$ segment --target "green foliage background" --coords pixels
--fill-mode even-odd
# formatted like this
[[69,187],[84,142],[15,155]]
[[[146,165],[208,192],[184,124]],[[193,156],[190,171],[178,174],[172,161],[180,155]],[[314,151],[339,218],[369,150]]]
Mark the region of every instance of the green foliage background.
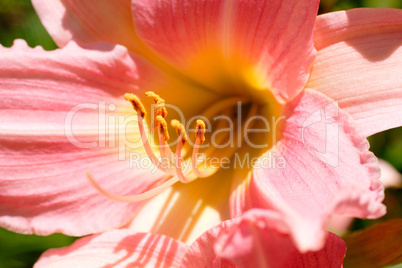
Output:
[[[15,39],[21,38],[26,40],[31,47],[39,45],[43,47],[47,50],[51,50],[57,47],[42,25],[29,0],[0,0],[0,44],[9,48]],[[31,267],[40,255],[47,249],[66,246],[71,244],[75,238],[57,234],[45,237],[30,235],[17,234],[0,228],[0,268],[20,268]],[[369,138],[372,150],[378,157],[387,160],[402,173],[402,128],[398,128],[377,134]],[[402,8],[402,0],[325,0],[321,2],[320,13],[362,7],[391,8]],[[402,203],[402,193],[400,189],[388,189],[386,192],[386,198],[385,202],[388,207],[388,211],[387,215],[380,219],[371,221],[367,220],[356,220],[352,228],[353,230],[361,229],[380,221],[393,218],[402,218],[402,212],[400,206]],[[397,266],[402,268],[402,264]]]

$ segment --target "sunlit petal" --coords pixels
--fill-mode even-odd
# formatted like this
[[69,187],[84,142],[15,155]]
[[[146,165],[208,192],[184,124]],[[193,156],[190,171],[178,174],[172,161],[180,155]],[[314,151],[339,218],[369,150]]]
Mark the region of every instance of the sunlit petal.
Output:
[[187,248],[187,246],[181,242],[165,236],[141,233],[135,233],[130,230],[124,229],[107,232],[99,235],[94,235],[77,240],[74,244],[68,247],[48,250],[40,257],[34,268],[48,268],[53,267],[57,268],[82,267],[94,268],[105,267],[180,267],[181,260]]
[[116,44],[121,44],[134,51],[138,50],[142,46],[136,36],[130,8],[131,0],[98,1],[55,0],[53,1],[33,0],[32,3],[42,23],[58,46],[63,47],[71,40],[81,44],[88,44],[100,42],[108,42]]
[[216,91],[226,94],[242,93],[246,90],[251,90],[251,94],[260,94],[259,99],[265,95],[263,90],[270,89],[281,99],[293,98],[303,87],[309,75],[309,69],[315,55],[312,40],[312,33],[319,1],[215,1],[207,0],[199,1],[177,0],[173,1],[169,0],[157,1],[142,0],[133,2],[133,11],[134,21],[139,37],[160,56],[188,76]]
[[402,126],[402,81],[401,77],[402,63],[402,10],[392,9],[356,9],[337,12],[320,15],[317,19],[314,42],[318,52],[307,87],[320,91],[335,100],[339,100],[339,106],[354,118],[358,126],[363,132],[367,136],[395,127]]
[[[145,85],[159,85],[163,89],[168,79],[159,71],[134,55],[129,54],[124,47],[104,44],[98,45],[90,50],[85,50],[73,43],[60,50],[46,52],[39,48],[31,49],[22,41],[17,41],[12,48],[1,48],[0,77],[1,104],[0,117],[0,130],[1,167],[0,196],[1,202],[0,225],[14,231],[46,235],[55,232],[61,232],[72,235],[83,235],[118,227],[128,222],[139,203],[122,203],[107,199],[98,192],[89,182],[86,175],[88,171],[101,186],[114,193],[122,195],[138,194],[164,181],[166,176],[159,172],[151,173],[152,165],[135,166],[131,160],[135,157],[144,157],[142,143],[138,134],[135,115],[130,119],[133,112],[122,96],[127,91],[144,93]],[[133,158],[131,153],[136,153]]]
[[272,166],[264,167],[264,162],[255,166],[248,183],[244,183],[235,190],[240,192],[233,195],[231,205],[232,215],[238,215],[247,209],[255,207],[268,208],[280,212],[287,223],[299,249],[304,251],[313,249],[317,250],[323,245],[324,229],[329,214],[333,213],[351,216],[372,218],[382,216],[385,212],[385,207],[381,203],[383,199],[383,188],[379,180],[380,174],[377,164],[377,160],[372,153],[368,151],[368,142],[355,131],[352,120],[339,108],[336,103],[319,93],[307,89],[303,95],[296,99],[288,107],[287,117],[284,126],[282,136],[277,148],[268,152],[261,157],[261,161],[275,159]]
[[344,242],[334,234],[328,233],[326,238],[325,245],[321,250],[314,252],[300,253],[293,243],[291,237],[284,233],[284,227],[280,214],[271,211],[255,209],[247,212],[239,218],[224,222],[208,231],[195,241],[191,246],[183,259],[182,267],[335,267],[340,268],[341,266],[346,249]]

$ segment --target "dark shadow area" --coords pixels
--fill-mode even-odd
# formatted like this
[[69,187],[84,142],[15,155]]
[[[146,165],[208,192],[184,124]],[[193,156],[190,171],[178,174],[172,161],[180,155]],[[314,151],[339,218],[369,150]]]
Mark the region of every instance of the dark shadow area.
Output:
[[179,249],[175,243],[171,243],[171,240],[165,237],[159,236],[154,236],[152,237],[148,234],[137,234],[126,237],[119,242],[115,248],[114,253],[118,253],[122,251],[126,252],[125,256],[114,262],[104,266],[101,268],[112,268],[123,264],[121,263],[134,256],[136,258],[124,267],[150,267],[149,264],[152,260],[153,256],[160,255],[164,257],[162,259],[158,259],[156,263],[153,267],[168,267],[173,266],[173,259],[165,259],[168,253],[173,255],[175,254],[171,252],[177,252]]
[[[402,44],[402,27],[399,25],[386,25],[382,23],[373,28],[367,27],[362,33],[365,37],[356,38],[352,38],[346,41],[347,44],[351,46],[365,58],[372,62],[382,61],[386,59],[392,55]],[[348,18],[349,23],[352,25],[359,25],[364,18],[362,18],[360,13],[351,11],[346,13]],[[375,18],[376,15],[375,10],[368,10],[367,16]],[[392,16],[396,19],[398,14],[395,14]]]

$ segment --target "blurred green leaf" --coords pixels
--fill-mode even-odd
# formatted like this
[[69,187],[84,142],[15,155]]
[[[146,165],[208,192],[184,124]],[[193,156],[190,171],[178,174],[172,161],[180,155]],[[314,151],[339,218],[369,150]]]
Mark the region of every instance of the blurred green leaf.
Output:
[[15,39],[24,39],[32,48],[39,45],[48,50],[58,48],[41,23],[32,6],[31,2],[27,0],[0,0],[0,44],[7,47],[11,47]]
[[402,1],[400,0],[363,0],[362,3],[362,5],[366,7],[379,8],[402,8]]
[[402,173],[402,127],[397,128],[382,132],[369,137],[371,147],[371,151],[373,151],[377,157],[381,158],[387,161],[393,165],[398,171]]
[[334,6],[333,7],[333,11],[344,10],[361,7],[382,8],[402,8],[402,1],[400,0],[338,0]]
[[41,254],[45,251],[50,248],[62,247],[67,246],[74,242],[76,238],[71,237],[60,234],[55,234],[48,236],[26,235],[14,233],[0,228],[0,268],[20,268],[31,267]]
[[394,266],[388,266],[388,268],[402,268],[402,263],[400,264],[398,264]]

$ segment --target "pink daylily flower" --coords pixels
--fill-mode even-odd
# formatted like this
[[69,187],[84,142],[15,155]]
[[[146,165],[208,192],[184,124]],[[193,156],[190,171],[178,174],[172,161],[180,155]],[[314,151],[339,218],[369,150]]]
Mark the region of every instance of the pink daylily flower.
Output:
[[[18,40],[12,48],[0,48],[0,90],[2,94],[0,116],[0,157],[2,165],[0,172],[0,225],[14,231],[45,235],[56,232],[79,236],[127,226],[137,231],[165,235],[190,244],[207,230],[225,220],[239,217],[252,208],[268,209],[266,217],[285,233],[299,251],[320,250],[331,237],[324,229],[330,214],[336,214],[358,217],[376,218],[384,214],[383,193],[376,157],[368,150],[367,136],[402,124],[402,81],[399,75],[401,68],[402,16],[401,10],[384,10],[361,9],[322,15],[316,19],[318,1],[154,1],[139,0],[133,1],[74,2],[70,1],[32,1],[45,26],[61,49],[49,52],[30,47]],[[169,104],[179,107],[187,119],[215,108],[211,117],[220,114],[229,115],[239,99],[257,115],[264,117],[286,117],[278,130],[265,136],[252,136],[257,140],[269,141],[266,147],[255,150],[249,146],[239,146],[233,150],[215,150],[210,154],[231,158],[236,154],[285,159],[286,169],[271,168],[221,169],[207,178],[199,178],[189,183],[177,183],[155,196],[142,202],[120,203],[104,197],[89,183],[86,175],[89,171],[98,184],[109,192],[125,196],[142,194],[172,181],[172,176],[165,172],[129,167],[130,158],[118,161],[119,150],[125,147],[124,138],[119,132],[107,137],[98,132],[103,123],[98,114],[130,116],[132,111],[123,98],[124,93],[131,92],[141,97],[147,90],[154,90]],[[140,134],[136,126],[128,125],[128,140],[138,140]],[[66,134],[66,121],[70,124],[75,143]],[[223,256],[237,259],[238,252],[233,255],[222,249]],[[76,106],[91,103],[105,106]],[[277,134],[278,138],[274,144],[269,142]]]
[[277,230],[277,225],[271,221],[275,215],[265,210],[250,210],[241,217],[223,222],[200,236],[190,247],[184,243],[165,236],[147,233],[136,233],[130,229],[123,229],[111,231],[79,239],[71,246],[64,248],[50,250],[43,254],[34,268],[70,267],[79,265],[83,267],[200,267],[306,267],[341,267],[346,250],[346,246],[343,240],[332,233],[328,233],[324,247],[320,250],[315,252],[300,253],[293,244],[291,238],[283,231]]

